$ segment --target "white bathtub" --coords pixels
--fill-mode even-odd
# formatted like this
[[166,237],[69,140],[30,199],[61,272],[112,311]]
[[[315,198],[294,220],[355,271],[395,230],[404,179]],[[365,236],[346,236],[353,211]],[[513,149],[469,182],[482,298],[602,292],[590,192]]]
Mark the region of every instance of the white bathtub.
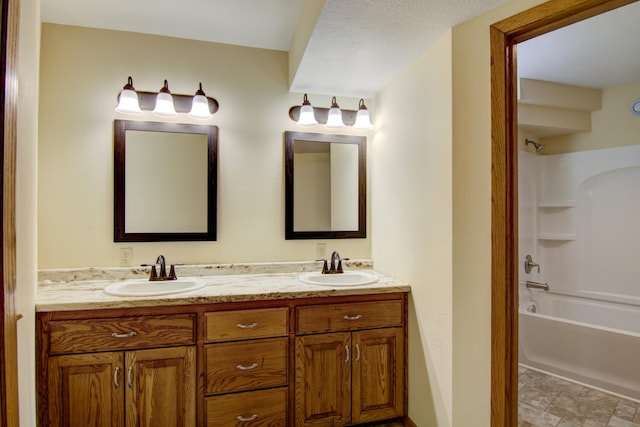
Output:
[[[632,305],[604,302],[556,294],[549,292],[532,292],[531,301],[521,301],[519,313],[519,360],[522,364],[613,392],[635,400],[640,400],[640,307]],[[536,308],[536,313],[530,312],[532,303]]]

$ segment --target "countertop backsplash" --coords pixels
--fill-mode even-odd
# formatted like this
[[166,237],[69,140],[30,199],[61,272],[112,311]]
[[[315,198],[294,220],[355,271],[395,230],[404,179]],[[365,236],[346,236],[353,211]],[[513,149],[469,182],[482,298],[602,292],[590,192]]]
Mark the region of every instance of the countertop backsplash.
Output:
[[[288,273],[299,273],[317,271],[321,271],[323,263],[311,261],[302,261],[298,262],[280,262],[246,263],[204,264],[175,265],[177,277],[199,277],[244,274],[265,274]],[[136,279],[141,279],[149,276],[150,268],[139,266],[135,267],[107,267],[101,268],[97,267],[54,269],[42,269],[38,271],[38,285],[49,285],[53,283],[65,283],[95,281],[114,281]],[[369,259],[343,261],[344,270],[368,270],[373,269],[373,262]],[[168,270],[171,263],[167,263]]]

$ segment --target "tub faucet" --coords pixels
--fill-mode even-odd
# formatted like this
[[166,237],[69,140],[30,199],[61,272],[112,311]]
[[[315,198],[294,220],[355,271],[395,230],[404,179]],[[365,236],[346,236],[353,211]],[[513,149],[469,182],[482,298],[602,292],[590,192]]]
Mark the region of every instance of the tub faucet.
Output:
[[526,255],[524,265],[525,273],[529,274],[533,268],[537,268],[537,272],[540,273],[540,266],[539,264],[534,262],[531,256],[532,255]]
[[546,283],[541,283],[530,281],[526,281],[526,288],[529,289],[540,289],[546,291],[550,290],[549,289],[549,285]]

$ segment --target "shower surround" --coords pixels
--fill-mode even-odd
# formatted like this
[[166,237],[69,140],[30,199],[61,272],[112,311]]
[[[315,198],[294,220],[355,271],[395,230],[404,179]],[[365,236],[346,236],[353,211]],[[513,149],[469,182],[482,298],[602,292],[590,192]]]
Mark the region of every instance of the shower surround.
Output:
[[[520,152],[519,174],[520,300],[520,363],[614,392],[635,399],[640,399],[640,372],[637,368],[640,352],[640,285],[635,269],[640,263],[640,145],[543,156]],[[549,291],[525,289],[526,280],[549,284]],[[524,272],[525,255],[530,255],[542,268]]]

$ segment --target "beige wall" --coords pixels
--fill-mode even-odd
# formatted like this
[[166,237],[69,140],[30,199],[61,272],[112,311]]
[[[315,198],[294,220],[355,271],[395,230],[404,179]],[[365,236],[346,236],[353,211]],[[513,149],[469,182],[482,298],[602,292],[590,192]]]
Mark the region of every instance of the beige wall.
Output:
[[20,0],[20,9],[18,65],[19,82],[18,117],[16,167],[16,279],[17,283],[16,296],[16,311],[24,317],[18,321],[18,365],[20,426],[35,426],[35,321],[34,306],[37,263],[37,147],[38,129],[36,125],[38,120],[38,72],[40,37],[40,0]]
[[376,132],[372,146],[372,253],[376,269],[407,281],[412,285],[410,310],[409,379],[409,415],[418,426],[451,426],[452,412],[452,246],[452,196],[451,131],[452,127],[451,82],[451,31],[447,33],[388,85],[377,97]]
[[[116,266],[119,262],[119,247],[133,247],[133,265],[152,261],[162,252],[169,262],[200,263],[314,260],[316,241],[285,241],[284,236],[284,154],[283,131],[300,129],[288,117],[289,107],[301,104],[302,95],[288,92],[288,60],[286,52],[274,51],[123,32],[44,24],[42,28],[39,140],[38,220],[39,268],[97,266]],[[117,93],[126,82],[127,76],[132,76],[137,90],[157,91],[166,77],[173,93],[190,94],[195,92],[198,82],[202,82],[205,92],[219,101],[220,109],[209,123],[219,126],[218,242],[126,243],[113,243],[113,119],[131,119],[114,111]],[[327,247],[353,259],[370,257],[370,244],[368,239],[329,240]],[[340,98],[342,108],[357,109],[358,99]],[[310,100],[317,105],[330,105],[330,97],[313,95]],[[172,197],[155,188],[159,207]],[[138,120],[160,120],[149,113],[133,117]],[[186,117],[172,121],[199,123]],[[314,133],[322,129],[307,129]]]
[[591,113],[591,131],[551,137],[540,139],[545,144],[545,148],[540,154],[544,155],[615,147],[620,146],[632,145],[640,143],[640,117],[632,115],[630,111],[631,103],[640,97],[640,83],[624,85],[604,89],[602,93],[602,109]]
[[543,2],[539,0],[515,0],[503,6],[453,28],[453,403],[453,425],[462,427],[471,426],[489,426],[490,418],[491,282],[491,134],[489,25]]

